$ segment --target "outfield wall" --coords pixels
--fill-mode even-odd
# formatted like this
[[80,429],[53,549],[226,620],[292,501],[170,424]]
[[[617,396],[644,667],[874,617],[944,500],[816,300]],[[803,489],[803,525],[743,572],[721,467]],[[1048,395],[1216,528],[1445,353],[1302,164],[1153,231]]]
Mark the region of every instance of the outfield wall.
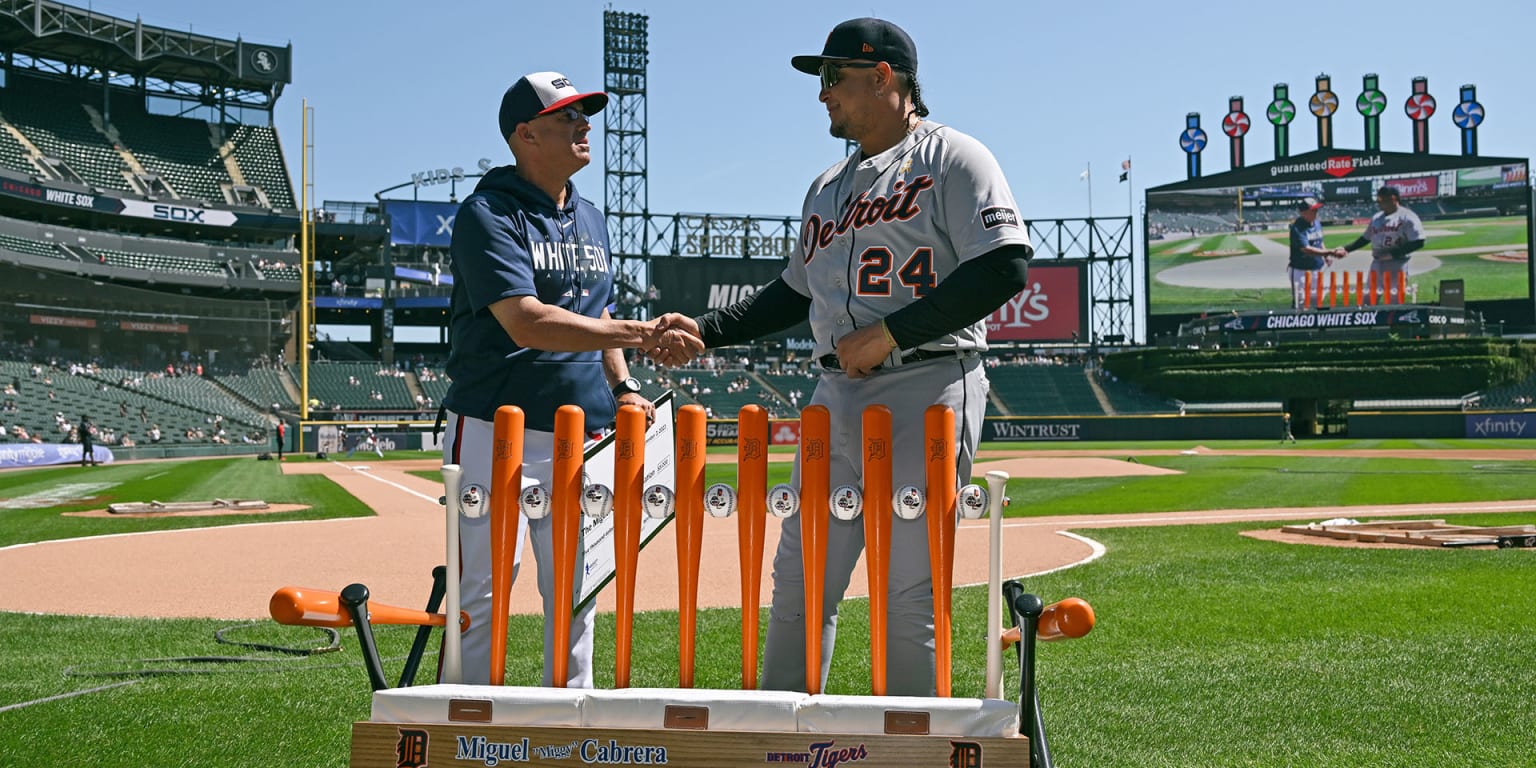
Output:
[[[988,417],[982,432],[982,442],[1025,442],[1058,443],[1176,440],[1279,440],[1284,428],[1282,414],[1272,411],[1254,413],[1118,416]],[[1507,412],[1416,411],[1410,412],[1350,412],[1347,438],[1379,439],[1394,438],[1536,438],[1536,411]],[[343,454],[350,446],[341,442],[340,426],[345,425],[352,440],[364,426],[372,426],[385,453],[404,450],[441,450],[442,437],[433,433],[434,422],[426,421],[400,422],[306,422],[289,431],[289,452]],[[271,446],[179,446],[171,450],[155,447],[116,450],[118,459],[244,454],[271,450]],[[712,446],[736,445],[736,420],[715,419],[707,423],[707,443]],[[793,445],[798,443],[799,420],[775,419],[770,422],[770,442],[775,445]]]

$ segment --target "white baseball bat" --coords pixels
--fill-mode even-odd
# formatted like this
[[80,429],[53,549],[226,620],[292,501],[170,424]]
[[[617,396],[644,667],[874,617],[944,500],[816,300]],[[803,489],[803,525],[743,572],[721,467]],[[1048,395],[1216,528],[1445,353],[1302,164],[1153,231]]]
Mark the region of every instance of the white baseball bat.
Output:
[[[459,530],[461,479],[461,467],[456,464],[443,465],[441,472],[445,488],[446,514],[446,542],[445,615],[458,616],[461,610],[460,577],[460,541]],[[441,683],[461,683],[463,679],[461,643],[461,630],[458,622],[447,622],[445,626],[441,663]]]
[[1002,574],[1002,514],[1008,473],[1000,471],[988,471],[986,477],[989,493],[990,532],[986,661],[985,698],[1002,699],[1003,685],[1001,624],[1002,592],[1001,588]]

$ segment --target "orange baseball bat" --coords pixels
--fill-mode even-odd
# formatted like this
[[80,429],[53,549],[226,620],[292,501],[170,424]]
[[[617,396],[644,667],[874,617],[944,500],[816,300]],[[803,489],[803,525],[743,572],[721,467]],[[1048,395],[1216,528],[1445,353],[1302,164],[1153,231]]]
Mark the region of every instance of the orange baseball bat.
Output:
[[955,500],[957,493],[956,477],[957,473],[954,435],[955,417],[953,410],[945,405],[936,404],[928,407],[924,413],[927,516],[933,599],[937,696],[951,697],[952,654],[951,598],[956,520]]
[[570,640],[574,574],[579,567],[580,499],[582,492],[582,472],[584,440],[584,412],[578,405],[562,405],[555,411],[554,448],[550,494],[555,601],[553,636],[553,687],[562,688],[567,686],[570,655]]
[[884,405],[871,405],[863,411],[863,480],[865,551],[869,589],[871,661],[872,667],[872,695],[881,696],[886,694],[887,673],[888,607],[888,589],[892,516],[892,412]]
[[741,408],[738,415],[738,535],[742,604],[742,689],[749,690],[757,689],[757,675],[760,592],[766,516],[768,423],[767,411],[759,405],[749,404]]
[[[1045,607],[1038,622],[1036,636],[1040,641],[1049,641],[1081,638],[1090,632],[1095,624],[1095,615],[1090,604],[1080,598],[1073,597],[1064,599]],[[1002,633],[1004,649],[1019,641],[1021,632],[1017,626]]]
[[[352,626],[351,618],[339,602],[339,592],[292,586],[286,586],[274,592],[269,602],[269,613],[276,622],[283,625],[340,628]],[[445,625],[444,615],[368,601],[369,621],[374,624],[431,626],[440,627]],[[470,620],[467,613],[461,612],[460,617],[461,628],[467,628]]]
[[629,688],[633,639],[634,603],[641,526],[646,422],[644,409],[634,405],[620,406],[616,422],[614,484],[614,537],[617,623],[615,688]]
[[698,583],[702,544],[705,455],[707,418],[702,406],[691,404],[682,407],[678,415],[677,430],[675,516],[679,586],[679,687],[691,688],[694,684]]
[[511,590],[514,583],[513,567],[520,516],[518,507],[524,454],[524,412],[515,405],[503,405],[494,413],[493,449],[489,498],[491,538],[491,565],[492,585],[489,683],[496,685],[504,685]]
[[820,694],[823,619],[827,537],[830,512],[830,412],[824,405],[811,405],[801,412],[801,498],[800,519],[805,611],[805,655],[807,691],[812,694]]

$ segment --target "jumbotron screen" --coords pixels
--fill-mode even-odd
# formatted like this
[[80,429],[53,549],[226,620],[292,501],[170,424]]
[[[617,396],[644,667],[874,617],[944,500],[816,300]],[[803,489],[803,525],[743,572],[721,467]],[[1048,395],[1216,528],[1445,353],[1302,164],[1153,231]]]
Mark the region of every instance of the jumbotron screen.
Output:
[[[1325,249],[1344,246],[1358,239],[1379,209],[1376,192],[1388,184],[1398,189],[1402,206],[1413,211],[1423,224],[1425,246],[1411,255],[1407,266],[1410,301],[1436,304],[1441,280],[1463,280],[1467,304],[1531,298],[1530,241],[1531,194],[1526,160],[1333,152],[1337,157],[1304,157],[1149,189],[1146,198],[1148,304],[1151,315],[1194,315],[1217,312],[1291,309],[1293,298],[1288,276],[1290,227],[1306,197],[1320,200]],[[1365,246],[1329,263],[1323,272],[1366,273],[1371,269],[1371,247]]]

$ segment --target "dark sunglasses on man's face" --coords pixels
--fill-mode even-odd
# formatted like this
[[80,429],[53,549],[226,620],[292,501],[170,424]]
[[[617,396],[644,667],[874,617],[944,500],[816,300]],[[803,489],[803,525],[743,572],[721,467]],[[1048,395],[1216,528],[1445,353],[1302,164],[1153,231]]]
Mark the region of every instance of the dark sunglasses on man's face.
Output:
[[824,61],[819,70],[821,84],[824,89],[829,89],[835,86],[842,78],[841,70],[845,68],[863,69],[876,67],[879,63],[869,62],[844,62]]
[[578,109],[569,105],[558,110],[541,114],[535,117],[561,116],[567,122],[575,123],[575,122],[588,120],[587,114]]

